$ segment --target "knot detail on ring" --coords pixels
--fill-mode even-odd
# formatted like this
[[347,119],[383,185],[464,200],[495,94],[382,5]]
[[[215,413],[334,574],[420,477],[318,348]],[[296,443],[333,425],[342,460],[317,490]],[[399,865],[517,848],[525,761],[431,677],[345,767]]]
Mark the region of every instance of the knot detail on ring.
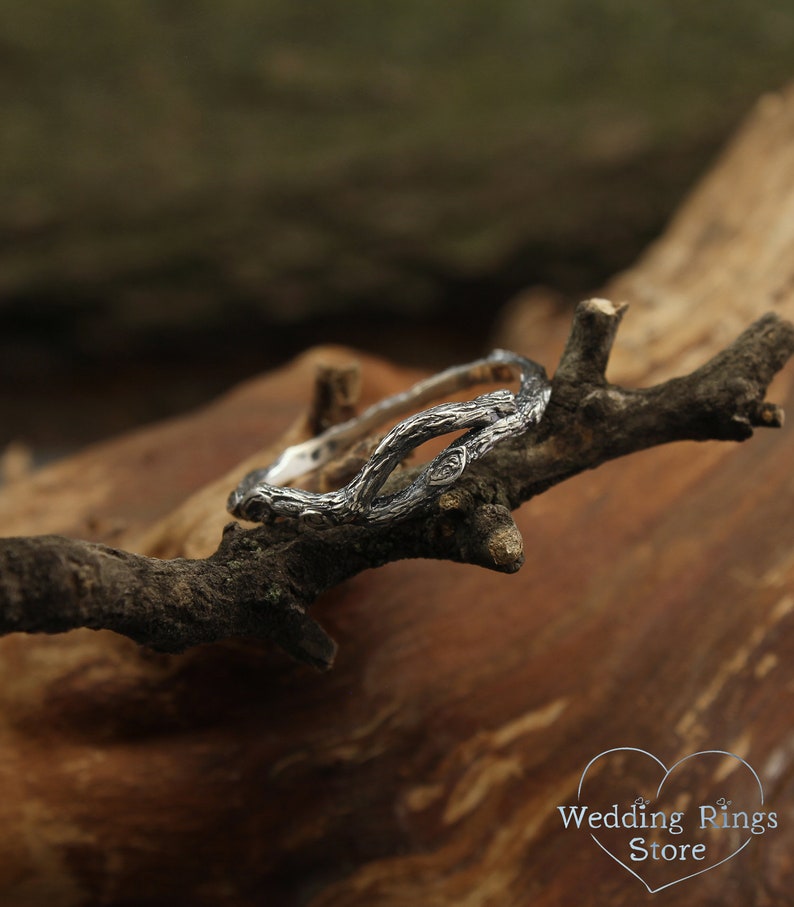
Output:
[[[452,367],[370,407],[357,417],[327,430],[317,437],[286,449],[271,466],[248,473],[228,499],[228,509],[235,517],[266,524],[280,517],[296,519],[305,527],[322,528],[350,522],[362,524],[384,524],[402,520],[433,503],[447,486],[455,482],[470,464],[507,438],[518,436],[540,420],[550,397],[550,385],[543,366],[509,351],[495,350],[489,356],[465,365]],[[385,435],[358,474],[345,487],[325,494],[284,486],[289,482],[326,464],[345,447],[397,413],[445,393],[504,376],[505,369],[519,377],[519,389],[515,394],[505,389],[483,394],[468,402],[439,404],[402,420]],[[378,494],[397,465],[415,448],[433,438],[462,430],[467,431],[427,464],[414,481],[395,493]]]

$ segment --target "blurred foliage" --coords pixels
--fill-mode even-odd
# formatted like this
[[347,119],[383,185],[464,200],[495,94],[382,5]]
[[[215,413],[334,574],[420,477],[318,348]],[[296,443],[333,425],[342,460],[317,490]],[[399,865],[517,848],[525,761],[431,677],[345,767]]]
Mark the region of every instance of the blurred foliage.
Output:
[[102,337],[109,317],[119,329],[143,331],[190,323],[195,327],[256,318],[294,320],[323,307],[365,306],[410,314],[442,305],[450,288],[493,278],[505,292],[529,280],[552,280],[576,290],[628,261],[655,231],[732,125],[758,94],[789,79],[794,59],[794,10],[789,0],[627,3],[619,0],[468,0],[461,2],[326,0],[321,4],[252,0],[101,0],[6,0],[0,7],[0,187],[0,305],[20,319],[22,310],[48,313],[56,327],[63,307],[79,317],[82,338]]

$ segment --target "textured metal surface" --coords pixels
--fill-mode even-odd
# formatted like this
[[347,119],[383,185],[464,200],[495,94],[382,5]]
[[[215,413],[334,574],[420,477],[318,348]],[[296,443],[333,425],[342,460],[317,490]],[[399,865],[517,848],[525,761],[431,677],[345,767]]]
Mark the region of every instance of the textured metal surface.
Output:
[[[541,418],[549,399],[550,385],[543,366],[509,351],[495,350],[488,357],[443,371],[400,394],[382,400],[356,418],[332,428],[316,438],[289,448],[271,466],[250,472],[230,496],[227,507],[234,516],[261,524],[281,517],[298,519],[306,525],[321,527],[349,522],[379,524],[399,521],[430,505],[469,465],[505,439],[522,433]],[[506,379],[510,373],[519,377],[519,389],[515,394],[505,389],[487,393],[467,402],[439,404],[402,420],[384,436],[366,464],[349,484],[336,491],[321,493],[284,487],[287,483],[324,465],[354,442],[391,417],[434,398],[481,382]],[[462,430],[468,430],[437,455],[411,484],[394,494],[377,495],[396,466],[416,447],[432,438]]]

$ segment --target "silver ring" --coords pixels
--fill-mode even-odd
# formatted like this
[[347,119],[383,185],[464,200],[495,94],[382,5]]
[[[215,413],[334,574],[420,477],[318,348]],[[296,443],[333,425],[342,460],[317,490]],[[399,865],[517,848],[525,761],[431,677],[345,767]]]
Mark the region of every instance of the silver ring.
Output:
[[[228,511],[235,516],[256,523],[269,523],[280,517],[297,519],[305,526],[328,527],[345,523],[380,525],[402,520],[427,507],[476,460],[507,438],[518,436],[540,420],[550,397],[551,386],[542,365],[506,350],[494,350],[489,356],[464,365],[452,367],[368,408],[360,416],[333,427],[317,437],[287,448],[271,466],[250,472],[228,498]],[[496,378],[505,368],[520,378],[517,394],[505,389],[487,393],[467,402],[439,404],[402,420],[385,435],[359,473],[343,489],[322,493],[284,487],[285,483],[316,470],[390,417],[446,393]],[[469,430],[429,462],[413,482],[396,493],[377,495],[393,470],[414,448],[435,437],[461,430]]]

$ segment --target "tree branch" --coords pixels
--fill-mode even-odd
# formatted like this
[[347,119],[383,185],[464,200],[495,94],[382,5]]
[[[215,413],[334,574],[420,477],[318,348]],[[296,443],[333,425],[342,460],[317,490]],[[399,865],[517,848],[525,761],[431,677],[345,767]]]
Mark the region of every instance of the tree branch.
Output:
[[[363,570],[408,557],[438,558],[474,564],[510,574],[523,563],[522,540],[509,512],[559,482],[611,459],[663,443],[681,440],[746,440],[756,427],[781,427],[783,411],[764,400],[768,385],[794,352],[794,326],[769,313],[754,323],[732,344],[694,372],[647,389],[626,389],[607,383],[605,372],[615,335],[626,307],[591,299],[577,307],[570,336],[552,384],[551,398],[543,419],[521,438],[503,443],[471,467],[427,512],[389,527],[349,525],[315,531],[288,521],[246,530],[229,523],[215,554],[203,560],[158,560],[90,543],[53,536],[5,539],[0,542],[0,635],[16,631],[56,633],[79,627],[114,630],[150,647],[171,652],[237,635],[270,638],[298,659],[322,669],[332,666],[336,645],[306,611],[320,593]],[[394,491],[413,480],[418,470],[395,472],[383,492]]]

